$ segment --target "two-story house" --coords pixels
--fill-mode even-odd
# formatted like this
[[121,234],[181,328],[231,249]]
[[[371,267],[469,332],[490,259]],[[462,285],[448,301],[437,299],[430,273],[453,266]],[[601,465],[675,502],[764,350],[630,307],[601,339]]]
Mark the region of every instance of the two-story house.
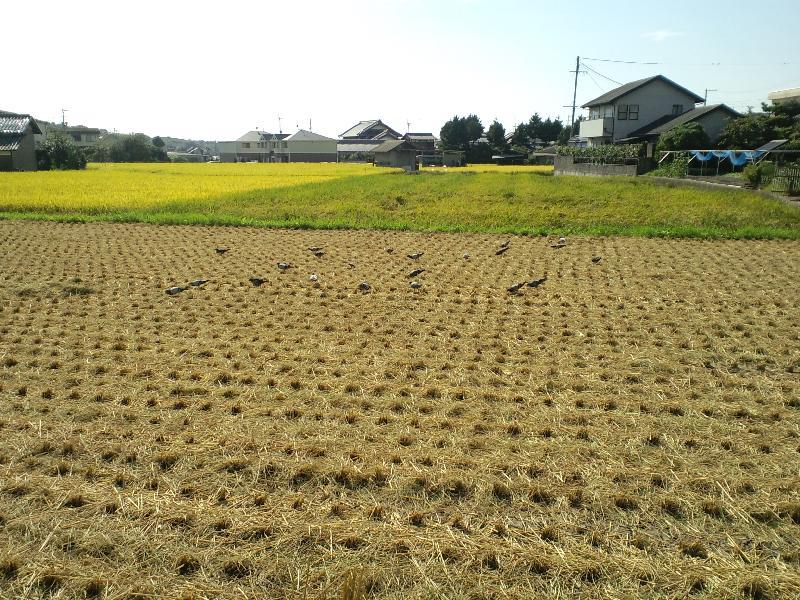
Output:
[[234,141],[219,142],[221,162],[288,162],[289,154],[287,140],[288,134],[275,134],[257,130],[253,130],[246,133]]
[[694,108],[696,103],[703,102],[703,98],[660,74],[620,86],[583,105],[583,108],[589,109],[589,118],[580,123],[580,137],[588,139],[588,145],[593,146],[614,143],[630,138],[632,133],[651,123],[670,115],[678,116]]

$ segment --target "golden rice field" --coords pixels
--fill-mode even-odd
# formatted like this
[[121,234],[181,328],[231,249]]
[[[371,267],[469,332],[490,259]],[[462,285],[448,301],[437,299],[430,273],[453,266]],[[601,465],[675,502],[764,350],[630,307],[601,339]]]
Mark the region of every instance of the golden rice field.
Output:
[[58,212],[77,211],[98,212],[125,209],[146,209],[188,200],[204,200],[237,193],[328,182],[347,177],[372,175],[393,170],[374,167],[370,164],[294,163],[290,165],[238,163],[160,163],[102,164],[92,163],[83,171],[58,171],[0,174],[0,205],[5,210],[31,205]]
[[[675,240],[609,237],[538,237],[386,231],[324,231],[132,224],[2,221],[0,236],[0,597],[26,599],[284,598],[305,599],[551,598],[800,599],[800,324],[799,241]],[[169,297],[164,290],[198,278],[209,282]],[[545,278],[545,282],[509,293],[510,284]]]

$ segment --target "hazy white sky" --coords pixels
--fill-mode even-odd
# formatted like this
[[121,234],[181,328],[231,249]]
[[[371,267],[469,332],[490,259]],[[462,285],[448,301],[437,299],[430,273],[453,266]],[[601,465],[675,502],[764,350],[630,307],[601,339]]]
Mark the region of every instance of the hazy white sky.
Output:
[[661,73],[701,95],[710,87],[709,103],[724,102],[738,110],[760,106],[768,91],[800,86],[800,39],[795,29],[800,19],[800,2],[785,0],[706,2],[675,0],[663,3],[496,0],[294,0],[268,1],[140,0],[88,1],[38,0],[34,3],[13,2],[0,8],[4,53],[0,109],[29,113],[46,120],[61,120],[61,108],[67,108],[67,122],[121,131],[210,140],[234,139],[254,127],[277,132],[280,113],[284,132],[311,125],[314,131],[334,137],[361,119],[380,118],[398,130],[439,132],[442,123],[455,114],[477,113],[486,127],[496,117],[509,129],[532,114],[569,118],[575,56],[660,63],[656,65],[585,61],[594,71],[579,75],[578,104],[617,86],[604,77],[623,82]]

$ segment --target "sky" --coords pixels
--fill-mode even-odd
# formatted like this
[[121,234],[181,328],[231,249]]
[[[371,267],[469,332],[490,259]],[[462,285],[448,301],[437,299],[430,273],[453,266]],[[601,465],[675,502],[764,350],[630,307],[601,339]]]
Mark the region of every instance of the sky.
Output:
[[478,114],[486,128],[496,118],[509,130],[535,113],[569,122],[576,56],[584,57],[578,79],[578,106],[622,83],[660,73],[702,96],[708,88],[708,103],[725,103],[737,110],[758,109],[769,91],[800,87],[800,3],[794,0],[629,2],[506,0],[295,0],[270,1],[140,0],[88,1],[38,0],[34,3],[11,2],[0,11],[4,53],[0,108],[58,122],[66,108],[66,122],[117,131],[206,140],[231,140],[253,129],[290,132],[302,127],[334,138],[360,120],[379,118],[396,130],[439,133],[442,124],[454,115]]

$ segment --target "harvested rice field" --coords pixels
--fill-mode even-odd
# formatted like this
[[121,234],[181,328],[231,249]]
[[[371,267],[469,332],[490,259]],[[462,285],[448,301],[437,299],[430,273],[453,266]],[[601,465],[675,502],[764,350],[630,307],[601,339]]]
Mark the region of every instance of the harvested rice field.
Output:
[[[799,242],[573,237],[558,245],[557,238],[383,231],[310,231],[98,223],[0,222],[0,597],[7,598],[796,598],[800,597],[800,332]],[[537,286],[506,291],[511,284],[547,278]],[[171,286],[190,287],[171,296],[164,293]]]

